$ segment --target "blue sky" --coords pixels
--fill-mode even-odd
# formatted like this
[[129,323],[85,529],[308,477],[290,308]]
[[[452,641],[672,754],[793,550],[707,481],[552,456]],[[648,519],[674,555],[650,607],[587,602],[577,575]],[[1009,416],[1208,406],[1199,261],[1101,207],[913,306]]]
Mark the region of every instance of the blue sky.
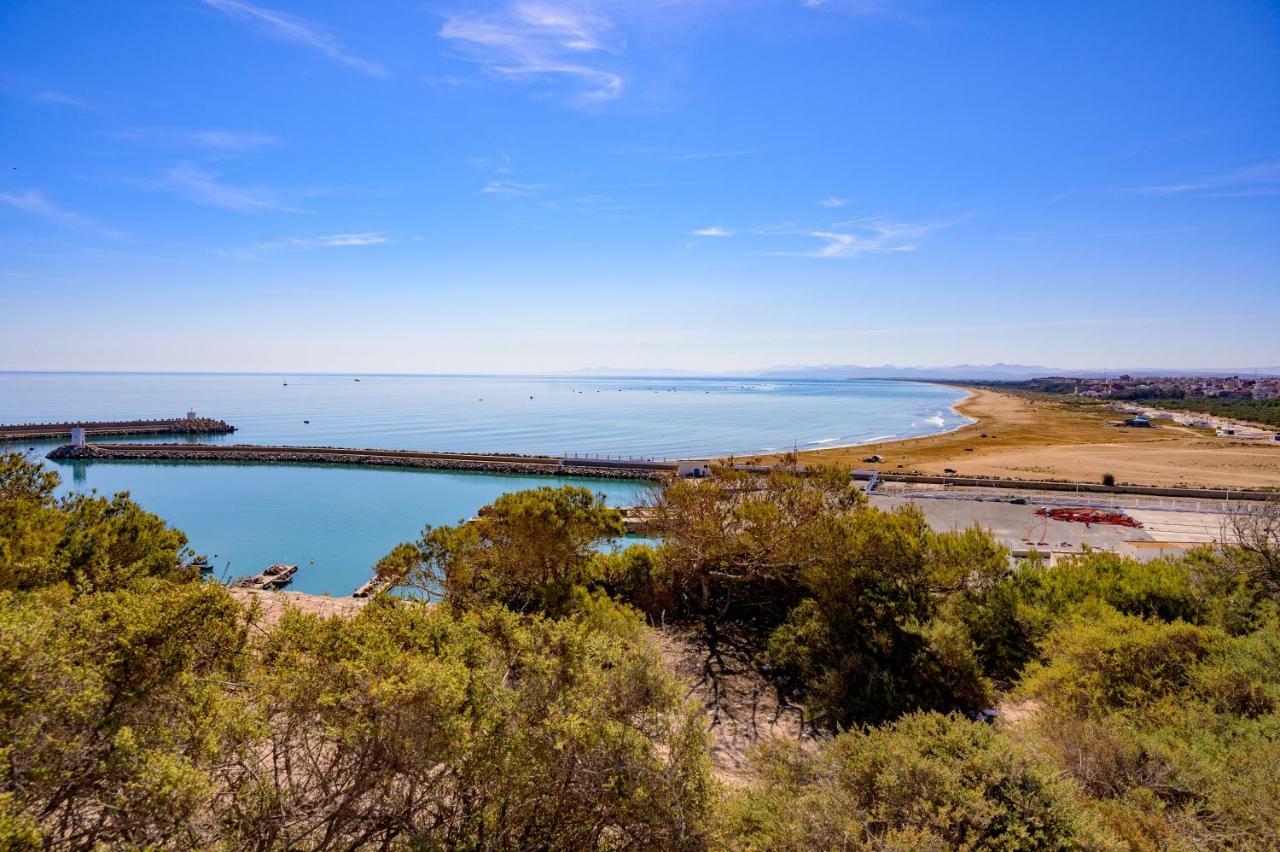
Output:
[[561,371],[602,365],[707,371],[834,363],[926,365],[1004,361],[1062,366],[1270,367],[1280,365],[1280,8],[1274,2],[953,3],[882,0],[532,0],[528,2],[311,2],[220,0],[97,3],[9,0],[0,9],[0,369],[384,370],[389,372]]

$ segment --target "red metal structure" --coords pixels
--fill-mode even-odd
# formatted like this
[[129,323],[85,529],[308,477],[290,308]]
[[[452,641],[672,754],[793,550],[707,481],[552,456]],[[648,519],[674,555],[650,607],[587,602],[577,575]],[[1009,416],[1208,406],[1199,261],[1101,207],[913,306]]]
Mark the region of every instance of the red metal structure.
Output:
[[1106,524],[1137,528],[1141,528],[1141,523],[1121,512],[1100,510],[1092,508],[1074,507],[1058,507],[1052,508],[1044,507],[1036,510],[1035,514],[1046,518],[1060,521],[1077,522],[1089,524]]

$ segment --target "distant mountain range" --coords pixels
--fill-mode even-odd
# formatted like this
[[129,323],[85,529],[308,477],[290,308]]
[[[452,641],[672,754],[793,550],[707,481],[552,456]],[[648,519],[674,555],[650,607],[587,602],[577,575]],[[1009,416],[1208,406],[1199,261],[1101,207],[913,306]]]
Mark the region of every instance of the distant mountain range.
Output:
[[1068,374],[1057,369],[1043,366],[997,363],[989,365],[975,365],[969,364],[929,367],[902,367],[894,365],[867,366],[851,365],[813,366],[781,366],[768,369],[761,375],[779,378],[824,378],[828,379],[871,378],[973,380],[1002,380],[1015,381],[1044,376]]
[[1268,377],[1280,376],[1280,367],[1224,369],[1220,368],[1188,369],[1147,368],[1075,369],[1034,365],[996,363],[987,365],[968,364],[926,367],[904,367],[893,365],[868,366],[854,365],[782,366],[754,371],[729,371],[717,372],[636,368],[630,369],[600,367],[578,370],[572,375],[654,377],[754,377],[808,379],[902,379],[964,381],[1019,381],[1048,376],[1065,376],[1083,378],[1096,378],[1126,374],[1132,376],[1247,376],[1255,374]]

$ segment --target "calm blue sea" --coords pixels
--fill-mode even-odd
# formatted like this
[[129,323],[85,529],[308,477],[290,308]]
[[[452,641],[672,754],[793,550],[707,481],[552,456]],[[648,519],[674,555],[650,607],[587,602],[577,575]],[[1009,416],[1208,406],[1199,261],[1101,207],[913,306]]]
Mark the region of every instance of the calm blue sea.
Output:
[[[237,425],[236,434],[203,439],[211,442],[292,444],[421,450],[591,454],[677,458],[843,445],[950,430],[966,422],[950,408],[964,394],[952,388],[908,382],[555,378],[352,375],[0,373],[0,423],[174,417],[190,409]],[[277,560],[302,566],[291,589],[344,596],[369,576],[370,566],[395,543],[413,538],[424,524],[454,523],[504,492],[573,481],[604,493],[615,506],[634,502],[646,485],[616,481],[383,469],[187,463],[97,462],[58,465],[65,490],[129,491],[140,504],[187,532],[196,551],[209,555],[223,576],[253,573]],[[28,443],[4,449],[33,447],[42,454],[62,442]]]

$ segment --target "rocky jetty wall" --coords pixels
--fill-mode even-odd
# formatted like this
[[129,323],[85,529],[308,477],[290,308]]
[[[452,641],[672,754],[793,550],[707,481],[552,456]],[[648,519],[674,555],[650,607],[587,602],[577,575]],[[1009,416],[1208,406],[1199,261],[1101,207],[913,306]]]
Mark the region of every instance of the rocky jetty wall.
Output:
[[236,427],[224,421],[210,418],[176,418],[162,420],[90,421],[4,425],[0,426],[0,441],[65,437],[75,428],[83,428],[88,436],[119,436],[145,434],[181,434],[190,435],[235,433]]
[[674,465],[638,462],[632,465],[619,460],[601,461],[597,463],[584,459],[570,460],[541,456],[430,453],[426,452],[314,447],[276,447],[251,445],[115,444],[110,445],[62,446],[49,453],[48,458],[55,460],[100,460],[201,461],[225,463],[292,464],[332,464],[398,467],[514,474],[527,474],[659,481],[671,474]]

